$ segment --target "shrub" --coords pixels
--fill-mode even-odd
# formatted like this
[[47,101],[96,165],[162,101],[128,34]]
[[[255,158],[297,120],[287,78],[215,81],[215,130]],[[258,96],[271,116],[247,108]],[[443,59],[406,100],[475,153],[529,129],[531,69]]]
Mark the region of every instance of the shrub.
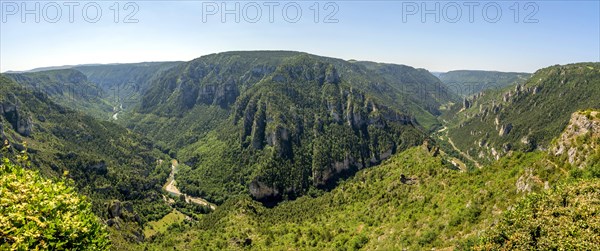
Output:
[[69,249],[106,250],[110,245],[107,232],[104,226],[92,212],[92,207],[85,197],[78,196],[74,189],[63,182],[56,182],[43,178],[36,172],[11,163],[8,159],[4,158],[0,166],[0,250],[12,249],[17,250],[30,250],[34,249],[53,250]]
[[484,237],[476,249],[491,250],[593,250],[600,246],[600,239],[597,234],[600,227],[600,222],[598,218],[600,211],[600,183],[593,180],[579,183],[539,194],[531,194],[524,199],[512,210],[507,211],[499,223]]

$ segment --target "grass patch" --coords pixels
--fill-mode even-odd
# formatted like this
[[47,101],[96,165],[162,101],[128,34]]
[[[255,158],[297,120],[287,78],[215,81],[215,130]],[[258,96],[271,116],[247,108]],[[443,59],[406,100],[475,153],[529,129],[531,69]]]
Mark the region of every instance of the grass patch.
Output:
[[186,216],[177,210],[173,210],[172,212],[166,215],[161,219],[157,221],[152,221],[147,223],[144,229],[144,234],[146,238],[152,237],[158,233],[163,233],[167,230],[169,226],[175,224],[175,223],[179,224],[184,221]]

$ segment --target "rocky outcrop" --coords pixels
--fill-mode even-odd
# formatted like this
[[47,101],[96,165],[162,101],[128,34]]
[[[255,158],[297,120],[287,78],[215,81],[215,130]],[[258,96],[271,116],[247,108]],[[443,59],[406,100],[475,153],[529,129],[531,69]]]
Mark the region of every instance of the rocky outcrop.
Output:
[[283,126],[279,125],[276,129],[269,133],[267,140],[268,145],[274,147],[276,151],[278,157],[285,159],[293,159],[294,154],[292,149],[292,145],[291,138],[292,136],[289,130]]
[[325,82],[329,83],[338,84],[340,81],[340,77],[338,73],[336,68],[332,66],[329,66],[326,71],[325,80]]
[[522,84],[517,84],[515,87],[515,95],[518,95],[522,92],[523,88],[521,85]]
[[506,93],[503,96],[503,100],[504,102],[508,102],[510,101],[512,97],[512,93],[510,91]]
[[3,145],[6,139],[7,139],[5,134],[4,131],[3,125],[1,121],[0,122],[0,145]]
[[411,185],[416,184],[418,183],[418,179],[405,176],[404,174],[401,174],[400,181],[402,184]]
[[280,196],[280,192],[273,186],[269,186],[257,180],[253,180],[250,184],[248,188],[250,193],[254,198],[258,200],[262,200],[272,198],[276,198]]
[[[271,162],[265,166],[266,171],[255,178],[249,185],[248,189],[254,198],[263,201],[276,200],[296,191],[301,191],[306,184],[288,184],[272,178],[282,175],[278,170],[277,165],[297,165],[297,161],[313,161],[305,164],[311,169],[302,171],[312,182],[312,186],[325,187],[338,178],[364,168],[378,164],[395,153],[399,145],[414,144],[399,141],[399,126],[414,126],[414,118],[376,104],[361,92],[338,84],[342,81],[335,68],[325,65],[316,64],[313,68],[285,66],[279,68],[273,75],[273,81],[280,77],[284,81],[295,80],[290,83],[302,82],[297,86],[293,86],[288,89],[275,89],[267,95],[262,93],[240,97],[235,105],[233,122],[239,126],[241,137],[241,146],[253,150],[262,150],[266,148],[274,150]],[[311,96],[316,102],[308,106],[302,107],[296,106],[305,102],[305,96],[296,95],[294,88],[316,88],[320,96]],[[439,150],[430,144],[432,154],[437,154]],[[298,149],[302,149],[303,153],[297,153]]]
[[597,144],[597,140],[600,136],[600,111],[585,111],[572,114],[569,124],[558,139],[550,151],[556,155],[567,155],[568,162],[582,168],[588,163],[593,153],[600,151],[600,145]]
[[189,82],[181,83],[179,88],[180,92],[178,99],[188,110],[197,104],[216,105],[223,107],[227,107],[235,102],[240,93],[237,84],[233,79],[229,79],[228,81],[203,83],[198,84],[191,80]]
[[512,148],[512,144],[508,143],[504,143],[502,146],[502,149],[504,153],[508,153]]
[[509,134],[513,127],[511,123],[508,123],[508,124],[501,126],[499,132],[499,136],[505,136]]
[[135,222],[140,223],[141,219],[138,214],[134,210],[133,205],[130,201],[122,202],[118,200],[114,200],[107,203],[107,209],[108,219],[114,221],[112,222],[117,222],[121,220],[127,222]]
[[[252,146],[256,149],[262,149],[264,145],[266,135],[265,137],[266,123],[267,123],[266,118],[266,105],[263,103],[255,114],[253,121],[251,130],[252,134]],[[249,108],[252,109],[252,107]],[[251,113],[253,112],[248,112]],[[271,144],[272,146],[272,141]]]
[[490,151],[490,152],[492,156],[495,160],[499,160],[501,156],[499,152],[497,151],[496,150],[493,146]]
[[468,99],[464,98],[463,101],[463,109],[469,109],[471,107],[471,103]]
[[131,242],[135,242],[139,243],[144,241],[145,237],[143,232],[141,228],[142,221],[138,214],[134,211],[132,202],[125,201],[127,202],[122,202],[118,200],[114,200],[106,203],[106,211],[107,217],[106,224],[109,226],[118,230],[122,230],[125,234],[124,235],[125,239]]
[[109,217],[112,218],[120,217],[121,215],[122,209],[121,202],[117,200],[112,202],[108,205],[108,209]]
[[236,83],[233,79],[228,80],[226,83],[219,86],[216,90],[215,96],[213,102],[214,105],[218,105],[222,107],[226,107],[235,102],[237,97],[239,96],[240,92]]
[[20,117],[18,121],[17,122],[17,132],[22,135],[27,137],[31,136],[31,135],[33,124],[32,118],[29,116],[25,117]]
[[350,156],[346,156],[343,160],[334,162],[328,166],[322,167],[313,167],[312,177],[314,186],[325,186],[329,180],[335,179],[336,175],[347,171],[354,167],[362,167],[362,163],[357,163],[355,159]]
[[425,140],[422,145],[423,149],[430,153],[431,155],[431,156],[435,157],[438,156],[440,151],[439,146],[438,146],[433,142],[430,140]]
[[517,193],[530,193],[533,189],[535,187],[546,187],[547,182],[544,182],[538,177],[533,174],[533,169],[529,168],[527,168],[526,170],[525,168],[525,173],[519,177],[516,183],[516,187]]
[[9,100],[13,100],[13,102],[9,101],[5,101],[0,104],[0,115],[4,116],[4,117],[12,126],[15,131],[23,136],[27,137],[31,136],[33,125],[32,117],[21,111],[21,109],[16,104],[16,97],[9,95]]

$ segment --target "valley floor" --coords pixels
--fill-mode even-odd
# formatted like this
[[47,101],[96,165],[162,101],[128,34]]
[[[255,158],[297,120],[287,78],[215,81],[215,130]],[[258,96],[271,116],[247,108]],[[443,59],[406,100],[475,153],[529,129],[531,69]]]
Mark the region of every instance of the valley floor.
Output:
[[181,196],[182,194],[185,198],[186,203],[193,203],[204,206],[208,206],[213,210],[217,209],[215,205],[202,198],[190,196],[184,193],[181,193],[177,187],[176,186],[175,174],[177,173],[178,161],[174,159],[171,163],[171,172],[167,181],[164,187],[165,190],[172,195],[177,196]]

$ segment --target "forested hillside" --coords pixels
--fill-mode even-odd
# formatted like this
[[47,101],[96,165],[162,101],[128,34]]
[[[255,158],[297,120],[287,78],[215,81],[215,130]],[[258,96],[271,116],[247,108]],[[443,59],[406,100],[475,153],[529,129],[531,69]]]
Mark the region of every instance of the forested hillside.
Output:
[[[232,195],[249,192],[258,200],[277,201],[302,195],[312,188],[325,188],[334,186],[337,179],[353,173],[357,170],[377,164],[391,155],[408,147],[421,144],[426,137],[426,130],[438,123],[435,117],[441,104],[456,99],[427,71],[405,66],[385,65],[363,62],[352,62],[295,52],[260,51],[256,52],[232,52],[209,55],[178,66],[159,74],[143,97],[139,109],[123,116],[129,117],[128,128],[150,135],[190,168],[182,168],[180,178],[181,189],[189,194],[201,196],[219,204]],[[420,87],[432,89],[437,92],[413,94]]]
[[[44,177],[60,177],[64,175],[73,180],[79,193],[91,197],[93,212],[105,220],[112,219],[123,224],[122,229],[131,229],[131,232],[123,231],[124,235],[132,240],[144,240],[139,225],[149,220],[160,218],[170,210],[160,195],[160,190],[170,171],[167,163],[159,166],[159,159],[163,159],[167,156],[155,149],[152,142],[111,122],[97,120],[92,117],[54,103],[46,93],[23,88],[4,75],[0,75],[0,137],[10,145],[11,152],[27,151],[31,159],[31,166],[39,171]],[[109,208],[121,205],[128,209],[116,214]]]
[[556,138],[567,125],[572,113],[578,110],[593,109],[600,109],[600,63],[581,63],[561,66],[554,66],[542,69],[533,74],[527,82],[507,87],[503,89],[486,91],[466,100],[461,104],[457,104],[445,117],[448,121],[448,136],[456,145],[461,150],[479,161],[490,162],[512,151],[531,151],[537,149],[548,149],[552,139]]
[[[159,250],[173,246],[177,249],[200,249],[207,250],[238,249],[259,250],[266,249],[349,250],[456,249],[460,250],[533,249],[592,249],[600,244],[597,233],[600,229],[599,212],[600,144],[600,112],[582,112],[573,115],[572,125],[584,122],[587,126],[581,130],[571,127],[563,133],[564,142],[573,142],[569,149],[586,149],[587,162],[570,162],[567,152],[543,151],[528,153],[514,152],[487,166],[472,172],[458,172],[434,150],[424,145],[400,153],[376,167],[360,171],[330,192],[322,193],[317,192],[299,199],[282,203],[276,207],[269,209],[245,196],[232,199],[198,222],[190,222],[173,227],[170,234],[158,236],[142,247],[152,250]],[[560,139],[554,146],[562,144]]]
[[79,71],[71,69],[64,69],[60,70],[54,70],[25,73],[15,73],[5,75],[29,90],[46,94],[52,101],[66,107],[84,112],[101,120],[107,120],[110,116],[113,110],[113,105],[106,99],[109,94],[97,84],[89,80],[86,75]]
[[164,71],[176,66],[182,62],[147,62],[145,63],[119,64],[97,65],[86,65],[73,67],[73,69],[80,71],[87,76],[88,80],[94,83],[105,92],[108,99],[127,108],[132,107],[138,104],[141,95],[147,88],[153,77]]
[[[274,51],[213,53],[188,62],[169,62],[76,66],[65,69],[0,75],[0,138],[3,142],[0,191],[0,249],[96,249],[135,250],[418,250],[427,249],[470,250],[538,249],[549,250],[589,250],[600,245],[599,203],[600,153],[600,63],[583,63],[543,68],[532,74],[465,71],[441,74],[443,82],[425,70],[407,66],[330,58],[298,52]],[[447,78],[465,81],[494,81],[499,85],[462,97],[447,84]]]

